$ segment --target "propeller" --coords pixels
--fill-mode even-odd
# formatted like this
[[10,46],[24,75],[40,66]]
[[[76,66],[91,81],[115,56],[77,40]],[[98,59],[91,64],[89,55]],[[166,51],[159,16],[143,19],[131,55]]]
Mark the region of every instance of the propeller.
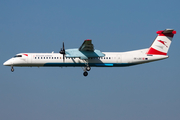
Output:
[[65,52],[64,41],[63,43],[63,48],[61,48],[60,52],[58,53],[63,54],[63,63],[65,59]]

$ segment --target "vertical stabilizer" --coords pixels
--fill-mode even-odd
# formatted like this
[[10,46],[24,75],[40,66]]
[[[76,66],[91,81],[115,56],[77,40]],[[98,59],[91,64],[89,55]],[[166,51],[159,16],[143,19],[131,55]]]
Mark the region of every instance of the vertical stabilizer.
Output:
[[167,53],[169,49],[172,39],[174,35],[175,33],[176,35],[176,31],[172,29],[167,29],[163,31],[157,31],[157,33],[158,35],[149,49],[146,54],[153,55],[167,55]]

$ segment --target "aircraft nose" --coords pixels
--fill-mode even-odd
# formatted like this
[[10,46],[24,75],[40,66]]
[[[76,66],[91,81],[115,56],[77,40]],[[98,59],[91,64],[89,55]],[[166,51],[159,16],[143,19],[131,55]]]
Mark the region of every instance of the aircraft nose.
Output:
[[5,66],[11,66],[12,64],[11,60],[8,60],[2,64]]

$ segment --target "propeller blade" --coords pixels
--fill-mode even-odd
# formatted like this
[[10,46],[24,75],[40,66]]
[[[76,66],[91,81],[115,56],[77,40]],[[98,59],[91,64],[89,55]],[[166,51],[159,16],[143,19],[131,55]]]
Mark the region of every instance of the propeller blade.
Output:
[[65,51],[64,42],[63,43],[63,51]]
[[63,54],[63,63],[65,60],[65,52],[64,41],[63,44],[63,49],[62,47],[59,53],[62,54]]

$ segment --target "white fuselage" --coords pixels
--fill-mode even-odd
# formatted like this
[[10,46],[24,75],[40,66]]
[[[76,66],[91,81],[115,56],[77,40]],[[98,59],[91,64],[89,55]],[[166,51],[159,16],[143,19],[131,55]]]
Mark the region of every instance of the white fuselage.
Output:
[[88,39],[84,41],[80,48],[74,49],[66,49],[65,51],[64,42],[60,52],[58,53],[22,53],[18,54],[13,58],[10,59],[6,61],[3,65],[7,66],[11,66],[11,70],[13,73],[14,69],[13,66],[27,66],[31,67],[35,66],[40,67],[50,66],[55,67],[84,67],[83,71],[84,71],[83,75],[85,76],[89,75],[87,71],[91,71],[91,67],[119,67],[135,65],[154,61],[163,59],[168,58],[167,53],[169,49],[172,39],[176,31],[172,29],[166,29],[163,31],[157,31],[156,33],[158,34],[150,48],[144,49],[125,52],[102,52],[99,50],[94,49],[94,45],[92,44],[92,40]]
[[138,50],[126,52],[104,52],[102,53],[106,55],[103,57],[89,58],[84,60],[79,58],[67,58],[66,56],[64,61],[63,59],[63,55],[58,53],[22,53],[18,54],[14,57],[8,60],[4,63],[4,65],[9,66],[25,66],[34,67],[32,66],[43,67],[49,66],[56,67],[79,67],[86,66],[88,63],[88,66],[93,67],[117,67],[128,66],[145,63],[158,60],[164,59],[168,57],[169,56],[163,55],[147,55],[146,53],[148,49],[141,49],[143,50]]

